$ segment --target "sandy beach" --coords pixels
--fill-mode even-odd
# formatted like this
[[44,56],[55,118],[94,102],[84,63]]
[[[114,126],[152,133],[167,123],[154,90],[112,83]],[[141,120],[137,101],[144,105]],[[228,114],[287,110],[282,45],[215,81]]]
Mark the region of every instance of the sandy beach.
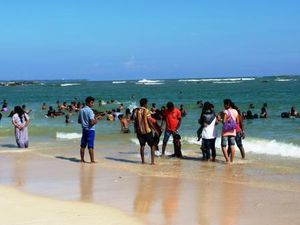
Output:
[[[234,165],[225,165],[219,151],[216,163],[200,161],[198,151],[185,152],[186,160],[156,158],[156,166],[141,165],[136,146],[115,146],[110,144],[111,149],[104,144],[97,143],[96,164],[79,164],[78,150],[75,142],[68,146],[48,145],[37,143],[28,150],[19,150],[10,146],[2,147],[2,152],[0,156],[0,178],[1,184],[6,186],[0,188],[0,206],[1,214],[0,219],[7,224],[143,224],[249,224],[297,224],[300,220],[299,212],[300,208],[300,196],[299,167],[295,166],[298,161],[273,160],[267,162],[268,158],[258,158],[253,155],[248,155],[248,160],[241,160],[238,156]],[[147,162],[149,162],[149,155],[146,156]]]

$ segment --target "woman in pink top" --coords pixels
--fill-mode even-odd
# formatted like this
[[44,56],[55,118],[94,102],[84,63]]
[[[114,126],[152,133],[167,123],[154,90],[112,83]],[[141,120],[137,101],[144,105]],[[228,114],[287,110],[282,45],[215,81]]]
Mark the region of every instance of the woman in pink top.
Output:
[[235,153],[235,143],[236,129],[226,130],[225,129],[225,124],[232,118],[235,123],[237,124],[239,123],[238,112],[234,109],[232,108],[233,104],[231,100],[229,99],[225,99],[224,102],[224,106],[225,110],[223,112],[223,121],[222,136],[221,143],[222,149],[226,162],[229,162],[228,149],[229,147],[231,152],[230,157],[230,162],[233,162],[234,157]]

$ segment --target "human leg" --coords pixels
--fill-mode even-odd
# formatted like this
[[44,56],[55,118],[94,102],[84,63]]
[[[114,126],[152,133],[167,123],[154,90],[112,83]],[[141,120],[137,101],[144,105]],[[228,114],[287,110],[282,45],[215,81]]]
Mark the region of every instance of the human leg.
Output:
[[137,134],[137,137],[139,141],[140,145],[140,154],[143,165],[145,163],[144,158],[144,150],[146,142],[146,140],[145,135],[139,134]]
[[243,160],[244,158],[245,160],[245,151],[243,145],[238,146],[239,149]]
[[155,151],[156,147],[154,146],[152,146],[151,149],[151,165],[154,165],[154,161]]
[[154,140],[152,132],[151,132],[147,134],[146,135],[146,141],[150,148],[151,152],[151,165],[154,165],[154,161],[155,151],[156,147],[154,143]]
[[223,155],[224,155],[226,162],[229,162],[228,151],[228,137],[226,136],[222,136],[221,144],[222,148]]
[[80,162],[85,163],[84,156],[85,152],[85,148],[83,147],[81,147],[80,150],[80,155],[81,159]]
[[140,146],[140,154],[142,162],[143,165],[145,163],[144,158],[144,147],[146,146]]
[[229,138],[228,145],[230,149],[231,152],[230,157],[230,162],[234,162],[233,161],[235,154],[235,137],[230,136]]
[[162,155],[164,156],[165,155],[165,151],[166,149],[167,143],[171,134],[171,132],[167,131],[165,131],[164,136],[162,150]]
[[241,155],[244,160],[245,157],[245,153],[244,148],[242,142],[242,136],[243,136],[242,132],[239,132],[236,134],[235,141],[240,151]]
[[87,144],[87,137],[86,137],[87,135],[84,129],[82,131],[82,135],[80,149],[80,159],[81,157],[80,161],[81,163],[85,163],[84,157],[85,153],[85,149]]
[[87,133],[87,141],[89,152],[90,159],[91,163],[95,163],[94,156],[94,147],[95,131],[93,130],[89,130]]
[[212,154],[212,160],[214,163],[216,156],[216,151],[215,144],[216,138],[212,139],[210,139],[210,147]]
[[93,148],[89,148],[89,154],[91,163],[95,163],[94,156],[94,149]]
[[209,160],[210,156],[210,148],[209,139],[204,139],[203,137],[202,142],[202,148],[203,160]]
[[182,158],[181,145],[181,140],[180,142],[181,137],[178,133],[174,133],[176,134],[173,134],[173,138],[174,150],[174,155],[179,158]]

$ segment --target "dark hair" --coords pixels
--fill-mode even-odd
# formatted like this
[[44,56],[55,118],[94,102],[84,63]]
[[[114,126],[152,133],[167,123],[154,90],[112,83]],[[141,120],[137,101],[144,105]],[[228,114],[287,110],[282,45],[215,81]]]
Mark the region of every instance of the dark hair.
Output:
[[167,103],[167,107],[170,111],[170,109],[174,108],[174,106],[173,102],[169,102]]
[[140,98],[140,106],[146,106],[146,105],[148,101],[146,98],[142,98],[141,100]]
[[226,105],[232,107],[234,106],[233,102],[229,99],[224,99],[224,105]]
[[126,108],[125,113],[127,115],[131,114],[131,112],[129,108]]
[[207,111],[211,109],[211,103],[209,102],[205,102],[202,109],[202,114]]
[[90,103],[91,101],[95,101],[95,100],[92,96],[88,96],[85,100],[86,104]]
[[[14,113],[17,113],[22,123],[23,123],[23,115],[25,114],[23,109],[19,106],[15,106],[14,109]],[[27,121],[27,119],[25,116],[25,121]]]

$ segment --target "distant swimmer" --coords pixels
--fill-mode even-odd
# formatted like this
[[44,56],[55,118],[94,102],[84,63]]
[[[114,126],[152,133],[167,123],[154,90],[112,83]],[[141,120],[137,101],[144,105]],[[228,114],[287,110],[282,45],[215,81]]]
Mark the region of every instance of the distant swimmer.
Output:
[[267,113],[267,103],[264,103],[261,109],[260,118],[267,118],[268,114]]
[[282,112],[281,114],[281,118],[298,118],[299,116],[299,115],[294,106],[292,106],[290,112]]
[[47,108],[47,107],[46,103],[43,103],[41,107],[42,110],[46,110]]
[[290,116],[294,117],[298,117],[299,115],[294,106],[292,106],[290,112]]
[[26,105],[22,105],[22,107],[23,111],[27,114],[31,114],[29,113],[33,110],[31,109],[27,110],[26,107]]
[[62,116],[66,113],[60,111],[56,112],[51,105],[50,107],[49,105],[49,109],[46,115],[46,117],[50,117],[53,118],[57,116]]
[[179,109],[181,113],[181,116],[184,117],[187,115],[187,112],[182,103],[180,106],[180,109]]
[[2,104],[2,108],[1,111],[6,112],[8,111],[8,104],[7,100],[4,99]]

